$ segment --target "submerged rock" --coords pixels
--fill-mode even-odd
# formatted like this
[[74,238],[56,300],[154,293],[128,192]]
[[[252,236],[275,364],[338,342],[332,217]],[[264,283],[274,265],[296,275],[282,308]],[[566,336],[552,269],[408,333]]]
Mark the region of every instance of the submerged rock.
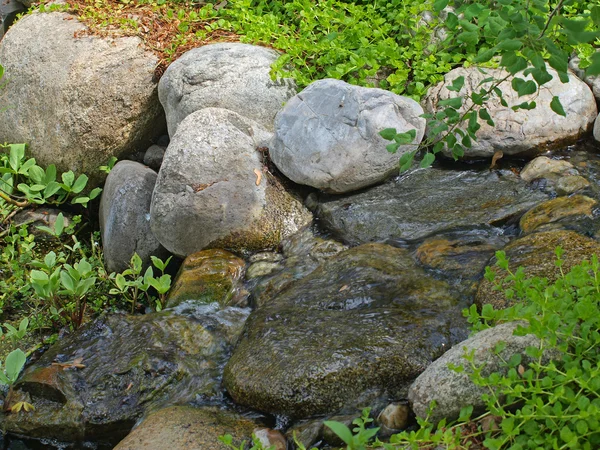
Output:
[[[551,282],[555,281],[560,275],[560,270],[555,264],[556,259],[555,250],[559,246],[564,250],[562,271],[566,273],[574,266],[581,263],[585,259],[590,259],[593,254],[600,255],[600,242],[571,231],[557,230],[531,234],[511,242],[503,249],[509,261],[509,269],[514,273],[519,267],[523,267],[527,276],[545,277]],[[494,290],[494,284],[487,279],[483,279],[479,285],[475,300],[476,304],[480,307],[486,304],[491,304],[496,308],[504,308],[515,302],[507,300],[503,291]],[[496,275],[499,281],[509,275],[495,266],[495,257],[490,260],[489,264]]]
[[195,48],[186,52],[169,66],[159,82],[159,98],[166,112],[169,134],[173,136],[182,120],[195,111],[209,107],[225,108],[260,123],[262,127],[272,131],[275,116],[285,102],[297,92],[294,79],[272,80],[270,76],[271,66],[280,56],[275,50],[266,47],[237,43],[216,43]]
[[217,108],[205,108],[190,115],[181,123],[166,152],[153,195],[151,207],[151,228],[163,246],[178,256],[185,256],[207,248],[223,248],[235,251],[247,250],[254,251],[276,247],[284,237],[291,235],[311,222],[312,216],[300,201],[287,192],[276,178],[263,170],[262,154],[258,149],[270,135],[255,122],[231,111]]
[[597,203],[597,201],[589,197],[582,195],[575,195],[570,197],[559,197],[542,203],[533,208],[522,216],[519,226],[524,233],[530,233],[534,231],[541,231],[541,229],[551,224],[555,226],[560,226],[560,221],[566,218],[571,219],[575,219],[582,216],[592,218],[592,209]]
[[202,303],[211,303],[216,302],[223,306],[244,306],[247,295],[242,284],[245,268],[245,261],[226,251],[218,250],[204,250],[188,256],[180,268],[166,301],[166,307],[171,308],[176,306],[185,301],[190,301]]
[[406,395],[408,386],[430,363],[454,343],[466,337],[466,324],[461,314],[461,306],[447,284],[428,277],[412,260],[408,251],[381,244],[368,244],[345,251],[327,260],[311,273],[280,292],[250,315],[243,335],[225,368],[223,382],[228,392],[237,403],[267,412],[300,418],[364,406],[381,397],[401,398]]
[[235,308],[220,310],[214,304],[193,310],[188,308],[186,316],[167,311],[140,316],[107,315],[87,325],[52,347],[34,364],[27,369],[8,394],[6,406],[25,400],[35,405],[35,410],[24,414],[10,414],[4,417],[4,431],[33,438],[56,439],[69,442],[87,440],[119,442],[142,415],[158,408],[191,401],[199,395],[214,396],[220,392],[221,370],[248,314],[246,310]]
[[496,172],[467,170],[457,171],[430,168],[411,171],[395,180],[354,195],[340,196],[320,196],[315,212],[322,224],[347,243],[354,244],[392,239],[415,240],[456,228],[475,229],[504,226],[509,223],[518,221],[521,215],[532,207],[548,198],[545,194],[527,187],[526,183],[509,171]]
[[0,121],[0,134],[2,141],[27,143],[29,155],[41,166],[55,164],[60,172],[71,170],[77,173],[87,173],[90,177],[90,185],[97,185],[104,178],[98,168],[114,156],[119,158],[147,148],[152,138],[160,134],[164,126],[164,114],[159,102],[153,74],[158,58],[143,48],[138,37],[100,37],[93,34],[75,16],[61,12],[28,14],[13,25],[0,44],[0,60],[5,69],[4,81],[8,82],[7,88],[0,90],[0,104],[6,106]]
[[579,173],[569,161],[552,159],[544,156],[540,156],[527,163],[521,172],[520,175],[522,179],[528,182],[538,178],[544,178],[557,179],[565,175],[576,175]]
[[228,434],[232,436],[234,445],[239,446],[244,442],[250,442],[253,430],[262,423],[239,415],[233,412],[213,407],[198,408],[183,406],[175,406],[162,409],[150,415],[116,446],[115,450],[216,450],[225,450],[231,448],[219,441],[219,437]]
[[[316,81],[287,102],[283,110],[279,112],[275,120],[275,134],[269,146],[271,159],[282,173],[297,183],[314,187],[327,192],[342,193],[356,190],[382,181],[398,171],[398,162],[402,154],[415,149],[421,141],[425,128],[425,119],[420,117],[423,113],[421,106],[413,100],[381,89],[353,86],[340,80],[326,79]],[[385,128],[395,128],[398,133],[416,130],[415,142],[400,146],[396,154],[386,151],[387,142],[378,133]]]
[[[483,120],[478,120],[481,127],[477,132],[477,141],[473,142],[471,148],[464,148],[464,158],[492,157],[497,151],[502,151],[504,155],[513,155],[525,152],[536,152],[574,142],[585,133],[589,131],[598,112],[594,96],[590,88],[572,73],[568,73],[569,79],[568,83],[562,83],[556,71],[548,66],[547,72],[554,78],[533,94],[519,97],[517,92],[512,88],[510,79],[504,81],[498,86],[508,106],[502,106],[496,97],[485,105],[495,125],[490,125]],[[446,74],[443,81],[429,90],[423,102],[426,112],[433,113],[443,110],[446,106],[439,106],[439,102],[460,96],[467,98],[474,92],[489,88],[490,82],[483,82],[486,78],[493,77],[497,79],[503,79],[509,73],[502,69],[483,69],[474,66],[467,68],[462,67],[454,69]],[[559,97],[567,117],[557,114],[549,107],[554,96]],[[535,109],[513,111],[511,107],[522,103],[535,101],[537,105]],[[462,76],[465,84],[459,92],[448,90],[452,82]],[[532,76],[518,73],[519,79],[532,80]],[[465,112],[470,103],[465,101],[459,112]]]

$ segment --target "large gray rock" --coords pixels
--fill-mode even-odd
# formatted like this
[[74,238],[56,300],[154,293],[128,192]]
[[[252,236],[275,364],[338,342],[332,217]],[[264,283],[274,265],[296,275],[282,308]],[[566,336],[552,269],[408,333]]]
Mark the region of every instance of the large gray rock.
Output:
[[33,438],[54,439],[71,442],[86,440],[118,442],[128,433],[139,418],[151,411],[172,405],[189,403],[199,396],[220,396],[220,380],[223,366],[249,312],[239,308],[220,309],[215,303],[196,307],[182,305],[174,310],[136,316],[106,315],[87,325],[51,347],[41,358],[28,368],[8,393],[5,405],[9,406],[24,400],[35,405],[35,410],[27,414],[4,415],[3,431]]
[[157,177],[156,172],[139,163],[131,161],[121,161],[114,166],[107,179],[101,198],[99,214],[100,229],[103,242],[103,251],[106,267],[109,272],[115,271],[120,272],[128,267],[131,258],[135,252],[141,257],[144,266],[150,266],[150,256],[156,256],[162,258],[168,256],[168,252],[160,244],[150,229],[150,204]]
[[[597,117],[594,124],[593,133],[593,135],[596,141],[600,142],[600,119],[599,121]],[[600,115],[598,116],[599,118],[600,116]]]
[[[481,398],[482,394],[489,393],[488,387],[475,385],[469,377],[471,370],[467,367],[465,371],[457,372],[447,367],[451,364],[455,366],[468,366],[464,355],[473,351],[475,366],[485,366],[482,372],[483,377],[495,372],[506,373],[507,369],[503,363],[516,354],[522,355],[522,365],[526,368],[531,359],[524,353],[528,346],[539,346],[539,339],[534,335],[517,336],[512,334],[519,326],[527,323],[509,322],[481,331],[470,338],[454,346],[432,364],[416,379],[409,389],[408,398],[416,415],[421,418],[425,418],[431,401],[435,400],[437,404],[430,417],[431,422],[436,423],[445,418],[452,420],[457,419],[462,408],[470,405],[474,406],[475,412],[481,411],[485,404]],[[507,345],[499,355],[495,354],[495,346],[502,341]],[[546,361],[550,358],[551,354],[547,352]]]
[[[415,149],[423,137],[425,125],[422,108],[414,100],[379,89],[353,86],[339,80],[325,79],[313,83],[289,101],[275,119],[275,136],[269,146],[271,159],[283,174],[297,183],[311,186],[325,191],[341,193],[359,189],[381,181],[398,171],[399,158],[403,153]],[[385,146],[391,142],[383,139],[378,133],[385,128],[395,128],[399,133],[415,129],[416,137],[413,144],[401,146],[395,154],[388,152]]]
[[193,112],[208,107],[227,108],[255,121],[268,130],[272,130],[275,116],[285,102],[296,93],[296,85],[292,79],[272,80],[270,76],[271,65],[278,59],[279,55],[276,51],[263,47],[238,43],[220,43],[207,45],[188,51],[168,67],[159,83],[159,97],[167,116],[169,135],[173,136],[182,120]]
[[548,198],[545,194],[531,189],[520,178],[509,171],[492,172],[488,171],[462,170],[458,171],[430,168],[410,171],[395,180],[354,195],[338,196],[320,195],[315,206],[316,215],[322,224],[347,243],[354,244],[391,239],[416,240],[445,231],[459,228],[473,230],[487,230],[490,226],[500,228],[516,220],[532,207]]
[[[497,98],[485,105],[495,125],[491,126],[479,118],[480,128],[477,132],[477,141],[469,148],[465,148],[464,158],[492,157],[496,151],[502,151],[506,156],[526,152],[536,152],[574,142],[583,134],[590,130],[597,113],[596,101],[589,87],[573,74],[569,72],[569,82],[562,84],[555,70],[547,68],[553,79],[534,94],[520,97],[512,87],[510,79],[498,85],[508,106],[502,106]],[[440,101],[460,96],[468,97],[472,93],[489,87],[490,83],[480,83],[489,76],[500,80],[508,74],[503,69],[486,69],[482,72],[478,67],[454,69],[446,74],[442,82],[430,89],[423,102],[425,111],[434,113],[446,108],[438,105]],[[550,105],[553,96],[558,96],[565,111],[567,117],[560,116],[551,110]],[[464,87],[458,92],[449,91],[448,86],[461,75],[465,78]],[[512,111],[512,106],[531,101],[536,101],[536,109]],[[470,103],[466,100],[459,112],[464,112]],[[530,75],[517,74],[520,78],[532,79]]]
[[97,168],[113,156],[119,157],[147,148],[152,137],[160,134],[164,126],[163,114],[152,78],[158,57],[142,49],[140,40],[134,37],[106,38],[87,34],[88,29],[70,14],[54,12],[28,15],[16,23],[0,43],[0,60],[5,67],[7,86],[0,91],[0,105],[7,108],[0,121],[0,140],[11,142],[28,142],[30,155],[41,165],[56,164],[59,171],[69,170],[90,175],[92,185],[97,183],[103,178]]
[[300,418],[320,414],[355,412],[355,408],[405,397],[409,385],[428,365],[448,348],[466,337],[466,323],[461,314],[462,307],[449,285],[429,277],[413,261],[409,251],[381,244],[367,244],[343,252],[327,260],[311,273],[280,292],[275,292],[270,300],[253,311],[247,321],[244,333],[225,368],[223,382],[228,392],[237,403],[267,412]]
[[277,246],[282,238],[292,234],[312,221],[312,217],[299,201],[286,192],[275,178],[263,170],[262,154],[257,150],[271,136],[259,124],[232,111],[216,108],[207,108],[192,113],[180,124],[167,149],[153,195],[151,207],[151,227],[161,244],[174,254],[185,256],[206,248],[225,248],[233,250],[258,250]]

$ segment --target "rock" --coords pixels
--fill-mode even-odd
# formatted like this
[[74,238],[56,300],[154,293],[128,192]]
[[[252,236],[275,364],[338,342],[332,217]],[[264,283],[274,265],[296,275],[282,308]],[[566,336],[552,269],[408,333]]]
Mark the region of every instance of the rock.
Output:
[[208,449],[225,450],[231,448],[219,441],[219,437],[229,433],[233,439],[232,444],[239,446],[244,442],[250,442],[253,430],[260,423],[232,412],[214,407],[207,407],[197,408],[186,406],[175,406],[162,409],[150,415],[114,448],[117,450],[204,450]]
[[[504,361],[508,361],[512,355],[518,354],[522,355],[522,364],[525,368],[532,360],[525,353],[527,346],[539,346],[539,339],[534,335],[516,336],[512,334],[519,326],[527,323],[510,322],[501,324],[477,333],[469,339],[454,346],[438,359],[431,364],[414,382],[409,389],[408,398],[416,415],[421,418],[425,418],[431,401],[436,400],[437,406],[428,420],[435,424],[445,417],[449,421],[457,419],[462,408],[470,405],[474,405],[474,416],[481,412],[485,404],[481,399],[482,394],[489,392],[487,387],[475,385],[469,378],[470,368],[459,373],[449,368],[449,364],[465,366],[465,360],[462,356],[473,350],[475,366],[484,366],[482,373],[483,377],[495,372],[503,372],[507,370]],[[499,355],[495,355],[495,346],[502,341],[507,345]],[[559,357],[546,352],[545,364],[553,357]]]
[[398,179],[354,195],[338,196],[320,195],[315,214],[324,226],[333,232],[334,236],[352,245],[373,241],[398,240],[416,240],[457,228],[475,230],[502,227],[515,221],[525,212],[538,203],[548,198],[545,194],[531,189],[510,171],[497,172],[465,170],[455,171],[431,168],[409,171]]
[[264,172],[260,152],[255,149],[270,135],[256,123],[226,109],[205,108],[190,115],[182,122],[167,149],[154,192],[151,207],[151,228],[163,246],[178,256],[186,256],[206,248],[223,248],[235,251],[249,250],[253,251],[276,247],[284,237],[294,233],[311,222],[312,216],[297,199],[288,194],[274,177]]
[[[599,121],[597,117],[594,123],[593,134],[595,140],[600,142],[600,119]],[[600,116],[600,115],[598,116],[599,118]]]
[[[552,80],[536,93],[519,97],[508,80],[501,83],[499,87],[508,106],[504,107],[497,101],[488,102],[486,106],[495,125],[491,126],[482,120],[478,120],[481,127],[477,133],[477,141],[469,148],[465,148],[464,158],[490,158],[498,151],[502,151],[504,155],[513,155],[525,152],[533,153],[574,142],[591,128],[594,119],[598,113],[594,96],[586,84],[570,73],[568,83],[562,83],[555,70],[548,68],[548,73],[553,76]],[[444,108],[438,106],[440,101],[460,96],[468,97],[472,93],[489,87],[489,83],[480,84],[485,78],[492,77],[500,79],[508,74],[501,69],[481,69],[474,67],[454,69],[445,75],[444,81],[429,90],[424,100],[424,109],[429,113],[435,113]],[[566,118],[551,111],[550,104],[553,96],[558,96],[566,113]],[[461,75],[465,78],[464,87],[458,92],[448,91],[448,86]],[[531,101],[536,101],[536,109],[512,111],[512,106]],[[521,74],[517,74],[520,78],[531,79],[531,74],[525,77]],[[465,112],[465,105],[458,111]]]
[[287,441],[285,437],[281,432],[268,428],[262,428],[260,429],[254,430],[254,435],[263,446],[265,448],[272,450],[287,450]]
[[586,188],[590,186],[590,182],[582,176],[576,175],[570,175],[559,178],[556,185],[556,190],[558,195],[569,195],[576,192]]
[[142,48],[140,39],[135,37],[108,38],[95,36],[72,15],[60,12],[30,14],[18,21],[2,41],[0,48],[0,59],[5,69],[6,89],[0,90],[0,104],[9,107],[1,114],[0,135],[7,142],[27,142],[29,155],[41,166],[56,164],[59,172],[69,170],[90,175],[90,186],[97,185],[103,178],[98,168],[113,156],[121,159],[128,154],[147,148],[152,137],[160,135],[164,125],[164,116],[157,97],[156,86],[152,79],[157,57]]
[[508,243],[508,236],[502,235],[499,229],[491,228],[471,231],[467,230],[459,230],[446,233],[442,233],[426,239],[419,245],[415,253],[417,261],[425,267],[439,272],[453,279],[469,278],[474,279],[480,276],[489,260],[494,254],[498,250]]
[[[560,276],[560,271],[555,264],[556,259],[555,250],[559,245],[564,251],[562,269],[565,274],[574,266],[581,263],[585,259],[590,259],[593,254],[600,255],[600,242],[572,231],[556,230],[531,234],[511,242],[503,249],[509,261],[509,269],[514,273],[518,267],[523,267],[528,277],[535,276],[547,278],[551,284]],[[506,307],[513,303],[508,301],[504,296],[504,292],[495,290],[492,282],[484,278],[480,283],[475,300],[476,304],[480,307],[486,304],[491,304],[497,309]],[[497,276],[499,281],[507,276],[506,272],[501,271],[495,264],[495,257],[488,262],[492,269]]]
[[461,313],[462,307],[446,283],[432,279],[416,266],[407,250],[380,244],[368,244],[345,251],[327,260],[311,273],[279,292],[252,312],[246,324],[244,333],[225,368],[223,384],[236,403],[266,412],[300,418],[318,414],[353,413],[360,407],[371,404],[381,398],[403,398],[412,380],[446,349],[466,336],[466,325]]
[[[353,86],[339,80],[326,79],[314,82],[290,100],[275,119],[275,134],[269,146],[270,157],[280,171],[296,183],[307,185],[329,192],[340,193],[356,190],[380,182],[398,171],[399,158],[404,153],[415,149],[421,141],[426,121],[420,117],[422,109],[414,100],[379,89]],[[386,128],[394,128],[401,133],[416,128],[416,138],[413,144],[401,146],[395,154],[388,152],[385,147],[390,142],[383,139],[378,133]]]
[[275,271],[283,269],[283,267],[280,263],[274,262],[263,261],[259,261],[250,265],[248,269],[246,274],[246,278],[250,280],[251,279],[268,275]]
[[385,408],[383,409],[377,418],[377,423],[380,428],[378,435],[381,437],[388,437],[408,427],[409,422],[410,410],[409,406],[407,402],[395,402],[390,404]]
[[55,231],[56,220],[60,214],[63,214],[63,223],[64,227],[70,227],[73,223],[73,215],[65,211],[58,210],[60,209],[43,206],[39,206],[34,209],[28,208],[17,212],[12,220],[12,224],[16,227],[27,225],[28,231],[35,236],[36,239],[53,239],[55,238],[46,231],[41,230],[37,227],[47,227]]
[[521,172],[520,175],[524,181],[529,182],[535,179],[542,178],[558,179],[560,177],[564,175],[577,175],[578,172],[570,162],[563,160],[550,159],[550,158],[544,156],[540,156],[527,163]]
[[144,268],[151,265],[151,255],[164,259],[168,257],[168,252],[159,242],[150,229],[150,205],[153,191],[157,177],[157,173],[139,163],[131,161],[120,161],[113,168],[108,176],[101,197],[99,213],[99,219],[103,245],[103,251],[106,268],[109,272],[121,272],[129,267],[130,261],[134,253],[138,254],[142,260]]
[[25,414],[4,416],[4,430],[8,432],[33,438],[54,439],[71,442],[86,440],[118,442],[127,434],[138,419],[148,411],[194,400],[199,395],[210,397],[219,394],[222,368],[249,312],[238,308],[218,309],[215,304],[184,311],[166,311],[139,316],[106,315],[87,325],[53,346],[35,363],[27,369],[8,394],[7,405],[26,399],[35,406],[35,410]]
[[265,47],[236,43],[219,43],[201,46],[188,51],[169,66],[159,82],[159,96],[166,113],[169,135],[173,137],[181,121],[195,111],[209,107],[223,108],[233,111],[258,123],[267,130],[272,130],[275,116],[285,102],[296,93],[296,85],[292,79],[281,79],[274,81],[270,78],[271,65],[281,56],[276,51]]
[[575,55],[569,60],[569,68],[574,71],[576,75],[586,83],[591,89],[596,99],[600,101],[600,75],[586,76],[585,74],[585,70],[580,69],[580,58]]
[[[341,447],[345,445],[344,441],[330,428],[324,424],[322,430],[323,440],[328,444],[336,448]],[[356,419],[360,417],[360,414],[355,413],[355,414],[332,416],[328,420],[344,424],[347,428],[352,429],[353,427],[352,422]]]
[[592,208],[598,203],[594,199],[581,195],[576,195],[569,197],[560,197],[541,203],[523,215],[520,221],[519,225],[523,233],[530,233],[547,224],[558,222],[565,217],[582,216],[586,216],[592,218]]
[[158,172],[162,163],[164,156],[165,148],[158,145],[152,145],[145,153],[143,160],[144,164],[148,166],[155,171]]
[[320,440],[322,435],[323,425],[322,420],[318,419],[314,419],[294,424],[286,433],[288,440],[292,442],[297,442],[306,448],[310,448]]
[[263,262],[268,262],[272,263],[279,262],[283,259],[283,255],[279,253],[273,252],[260,252],[252,255],[248,258],[250,263]]
[[248,293],[243,288],[243,280],[245,269],[245,262],[231,253],[220,249],[215,250],[206,250],[195,253],[187,257],[180,268],[173,285],[167,297],[166,306],[172,308],[186,301],[190,301],[202,303],[211,303],[216,302],[223,306],[245,306]]

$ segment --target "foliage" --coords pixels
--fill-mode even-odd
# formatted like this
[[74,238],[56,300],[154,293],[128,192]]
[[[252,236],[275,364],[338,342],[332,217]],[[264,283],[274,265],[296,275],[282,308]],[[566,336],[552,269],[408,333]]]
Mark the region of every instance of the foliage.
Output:
[[[457,93],[455,98],[439,101],[440,111],[423,115],[428,121],[428,137],[420,145],[419,149],[427,149],[420,163],[421,167],[428,167],[434,162],[436,154],[444,150],[450,152],[455,159],[463,157],[465,149],[471,148],[476,139],[481,120],[495,126],[486,106],[494,97],[505,107],[509,106],[503,97],[500,85],[508,81],[519,97],[535,95],[542,87],[554,78],[548,70],[548,65],[554,69],[562,82],[568,82],[568,62],[570,54],[579,49],[586,52],[584,67],[588,75],[600,74],[600,53],[590,51],[590,44],[596,41],[600,35],[600,5],[569,0],[550,1],[544,0],[503,0],[488,3],[465,2],[453,11],[448,12],[444,24],[448,32],[447,42],[455,42],[465,52],[473,52],[478,49],[473,62],[477,64],[496,62],[506,71],[502,74],[489,76],[467,97],[460,95],[465,81],[463,76],[454,79],[448,89]],[[408,133],[397,133],[393,128],[381,131],[381,136],[396,143],[402,140],[412,142]],[[403,153],[400,160],[401,170],[408,170],[418,150]],[[553,96],[549,106],[557,114],[565,116],[565,112],[558,96]],[[515,111],[521,109],[530,110],[537,106],[534,99],[510,106]],[[449,0],[436,0],[434,10],[439,13],[449,6]],[[398,145],[390,144],[387,151],[396,152]]]
[[26,356],[24,352],[20,349],[16,349],[9,353],[4,363],[4,366],[0,372],[0,383],[7,385],[13,384],[17,379],[21,371],[25,364],[26,360]]
[[354,419],[352,423],[356,427],[351,431],[345,424],[334,421],[325,421],[324,425],[330,428],[346,445],[347,450],[366,450],[367,446],[380,429],[378,428],[366,428],[374,420],[369,417],[370,413],[370,408],[365,408],[362,412],[361,417]]

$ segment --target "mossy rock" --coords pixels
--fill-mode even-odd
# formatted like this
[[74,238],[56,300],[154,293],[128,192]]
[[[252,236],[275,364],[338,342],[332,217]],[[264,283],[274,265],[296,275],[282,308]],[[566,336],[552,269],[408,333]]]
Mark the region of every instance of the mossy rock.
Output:
[[597,201],[589,197],[582,195],[575,195],[568,197],[560,197],[546,201],[536,206],[523,215],[519,224],[523,233],[530,233],[550,224],[558,224],[560,227],[560,221],[566,218],[573,219],[580,217],[592,218],[592,210],[597,203]]
[[[513,241],[503,249],[509,261],[509,269],[514,272],[520,267],[523,267],[527,276],[546,277],[551,283],[559,278],[561,271],[555,264],[556,259],[555,250],[559,246],[564,250],[562,271],[566,273],[575,265],[580,264],[583,260],[590,259],[593,254],[600,255],[600,242],[572,231],[557,230],[531,234]],[[505,308],[513,303],[506,299],[504,292],[495,290],[492,282],[484,278],[479,285],[475,300],[476,304],[480,307],[486,304],[490,304],[497,308]],[[493,257],[489,264],[499,280],[507,276],[506,272],[501,271],[495,264],[497,258]],[[502,285],[508,289],[508,284]]]

